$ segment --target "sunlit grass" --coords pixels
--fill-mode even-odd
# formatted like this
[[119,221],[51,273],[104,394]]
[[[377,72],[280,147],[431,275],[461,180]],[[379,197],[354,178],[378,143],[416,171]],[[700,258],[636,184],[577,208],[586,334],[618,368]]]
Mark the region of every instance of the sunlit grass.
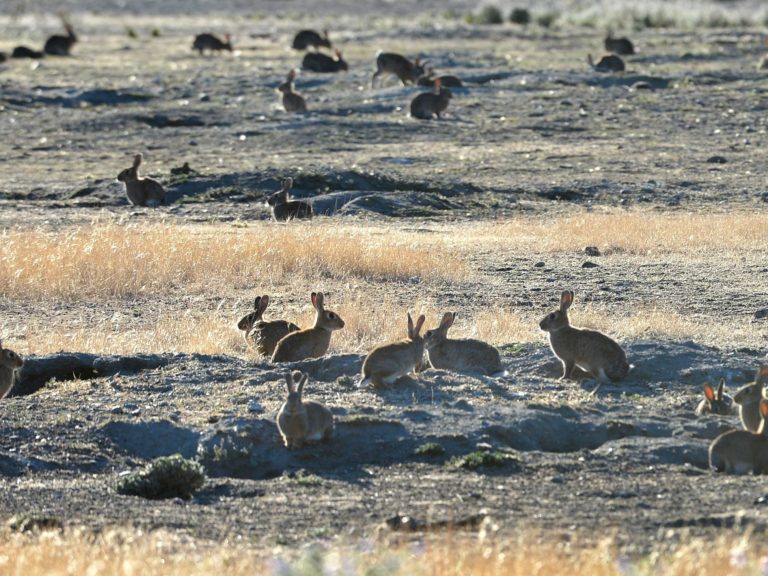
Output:
[[366,540],[347,545],[316,542],[297,551],[264,550],[244,542],[228,541],[223,543],[197,542],[160,531],[148,534],[114,530],[95,535],[83,531],[45,532],[38,534],[6,534],[0,537],[0,572],[8,576],[53,576],[79,574],[109,574],[115,576],[150,574],[157,576],[218,574],[228,576],[262,574],[270,576],[307,576],[319,574],[352,576],[376,574],[382,576],[534,576],[538,575],[601,576],[688,576],[755,575],[764,574],[768,564],[764,543],[746,538],[722,537],[715,541],[691,539],[647,555],[629,556],[618,551],[610,539],[582,545],[549,537],[534,537],[527,534],[511,539],[489,537],[485,528],[478,536],[454,534],[432,535],[389,546]]

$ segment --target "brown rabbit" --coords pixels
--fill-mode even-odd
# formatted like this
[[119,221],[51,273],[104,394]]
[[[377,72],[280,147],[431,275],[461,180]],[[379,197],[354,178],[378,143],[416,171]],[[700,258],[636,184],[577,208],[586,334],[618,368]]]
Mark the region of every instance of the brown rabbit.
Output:
[[415,83],[425,72],[424,66],[427,62],[421,63],[418,57],[412,62],[400,54],[381,52],[376,56],[376,65],[377,69],[373,75],[371,84],[372,88],[375,86],[375,80],[384,73],[395,75],[399,78],[403,85],[410,83]]
[[499,374],[504,372],[498,350],[487,343],[474,339],[448,339],[447,334],[448,330],[453,324],[457,315],[455,312],[446,312],[437,328],[429,330],[424,335],[425,346],[429,363],[434,368],[466,373],[475,373],[487,375]]
[[46,40],[43,51],[46,55],[69,56],[72,48],[78,39],[71,24],[61,15],[62,22],[67,32],[67,35],[52,35]]
[[754,382],[744,385],[736,391],[733,398],[739,409],[739,413],[742,424],[747,431],[756,432],[762,420],[760,413],[760,403],[763,397],[763,392],[765,387],[765,383],[768,382],[768,365],[762,365],[758,369]]
[[440,114],[446,110],[453,93],[447,88],[442,87],[440,79],[436,79],[434,83],[434,92],[428,92],[419,94],[411,101],[410,108],[410,114],[413,118],[430,120],[435,117],[440,118]]
[[422,362],[424,351],[424,339],[419,333],[425,321],[425,316],[420,314],[415,326],[409,312],[407,316],[408,324],[407,328],[408,338],[397,342],[381,345],[375,348],[368,354],[363,363],[361,377],[358,383],[359,388],[370,384],[377,388],[393,384],[401,377],[416,371]]
[[[315,401],[302,401],[302,395],[304,386],[308,379],[308,374],[297,371],[293,373],[289,371],[286,377],[288,397],[280,409],[277,416],[277,426],[287,449],[300,448],[308,441],[329,441],[332,437],[334,429],[333,415],[325,405]],[[294,384],[298,379],[298,387]]]
[[204,33],[196,36],[193,42],[192,49],[194,50],[198,50],[201,57],[207,49],[210,54],[224,50],[232,52],[233,50],[230,33],[225,34],[225,41],[223,41],[216,36],[210,33]]
[[143,159],[142,153],[135,154],[133,166],[122,171],[118,174],[117,179],[125,184],[126,194],[129,200],[133,205],[140,206],[154,206],[165,203],[165,190],[159,182],[151,178],[140,178],[138,171]]
[[709,383],[704,383],[704,390],[705,398],[700,401],[695,411],[696,415],[712,414],[721,415],[729,415],[733,414],[736,406],[732,397],[724,392],[725,379],[721,378],[716,392]]
[[559,310],[551,312],[540,321],[540,328],[548,333],[551,347],[556,356],[561,360],[563,367],[562,379],[570,378],[577,365],[602,383],[609,379],[616,380],[625,377],[630,368],[624,351],[618,343],[599,331],[576,328],[570,325],[567,312],[574,299],[574,291],[562,291]]
[[293,84],[295,77],[295,71],[291,70],[288,75],[286,81],[282,83],[278,86],[278,91],[282,93],[282,104],[286,112],[306,112],[307,108],[305,100],[301,95],[295,92]]
[[324,294],[312,292],[311,297],[312,304],[316,311],[314,327],[290,333],[279,341],[272,357],[272,362],[292,362],[312,358],[316,358],[324,356],[329,348],[332,332],[344,327],[344,322],[335,312],[324,310]]
[[324,30],[322,36],[314,30],[302,30],[296,34],[292,43],[292,48],[296,50],[305,50],[311,46],[316,50],[320,47],[332,48],[328,33],[328,30]]
[[768,418],[768,403],[767,399],[761,399],[759,406],[759,413],[761,417],[761,422],[756,432],[741,430],[733,430],[722,434],[713,441],[709,449],[709,460],[710,468],[719,472],[723,471],[730,474],[764,474],[768,473],[768,438],[766,434],[766,418]]
[[303,200],[288,200],[288,191],[293,187],[293,179],[289,177],[284,180],[282,184],[282,189],[268,197],[267,201],[272,209],[272,214],[275,221],[285,221],[295,219],[311,219],[313,216],[313,210],[310,202]]
[[2,341],[0,341],[0,399],[5,397],[9,393],[13,386],[15,379],[15,375],[16,371],[23,367],[24,363],[23,359],[13,351],[7,348],[3,348]]
[[595,64],[590,53],[587,59],[588,63],[596,72],[607,73],[623,72],[625,69],[625,65],[622,59],[618,56],[612,54],[604,56]]
[[334,50],[336,59],[319,52],[310,52],[305,55],[302,61],[302,69],[320,73],[334,73],[342,71],[348,71],[348,64],[343,58],[340,50]]
[[634,46],[630,40],[626,37],[616,38],[613,37],[611,32],[609,31],[604,41],[604,47],[607,52],[620,55],[631,55],[635,54]]
[[437,76],[435,73],[433,68],[428,68],[426,73],[417,80],[417,85],[428,87],[435,87],[435,82],[439,80],[441,86],[449,88],[463,88],[463,83],[459,78],[453,75],[443,75]]
[[244,332],[246,343],[255,345],[257,353],[263,356],[271,357],[278,342],[289,333],[300,330],[298,326],[285,320],[263,321],[263,315],[269,304],[270,300],[268,295],[255,297],[254,311],[243,317],[238,323],[238,328]]

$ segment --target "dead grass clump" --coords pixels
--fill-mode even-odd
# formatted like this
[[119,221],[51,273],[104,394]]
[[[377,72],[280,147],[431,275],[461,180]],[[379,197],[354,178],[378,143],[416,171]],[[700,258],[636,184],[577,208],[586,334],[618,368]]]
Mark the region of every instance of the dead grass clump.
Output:
[[364,227],[293,223],[290,227],[271,223],[259,223],[251,228],[226,230],[164,225],[123,226],[110,224],[81,227],[64,232],[10,231],[5,233],[0,244],[0,295],[21,298],[55,297],[59,298],[112,297],[169,293],[174,291],[201,292],[225,285],[237,287],[291,282],[298,277],[315,279],[323,277],[397,280],[424,279],[457,279],[464,268],[463,263],[449,251],[435,246],[420,246],[403,234],[393,241],[389,235],[372,233]]
[[670,214],[646,212],[592,213],[546,218],[517,217],[490,227],[472,225],[460,235],[470,246],[473,238],[495,244],[540,252],[578,251],[589,245],[598,246],[603,253],[620,252],[643,255],[665,253],[678,253],[694,256],[707,250],[727,254],[738,252],[763,250],[768,243],[768,228],[764,224],[765,216],[758,214]]
[[763,543],[743,538],[723,537],[713,542],[693,539],[650,554],[632,557],[619,553],[609,538],[595,544],[580,545],[553,537],[537,537],[527,534],[511,541],[494,535],[494,526],[485,522],[477,537],[455,533],[436,535],[398,545],[388,546],[367,541],[348,545],[316,543],[299,551],[260,550],[238,540],[207,544],[160,531],[148,534],[109,530],[97,535],[75,531],[38,532],[31,534],[6,534],[0,537],[0,572],[7,575],[50,576],[77,574],[110,574],[116,576],[138,574],[198,576],[214,573],[225,575],[263,574],[267,575],[340,574],[361,575],[366,574],[424,576],[528,576],[537,575],[604,576],[643,575],[666,576],[738,576],[763,573],[768,562]]

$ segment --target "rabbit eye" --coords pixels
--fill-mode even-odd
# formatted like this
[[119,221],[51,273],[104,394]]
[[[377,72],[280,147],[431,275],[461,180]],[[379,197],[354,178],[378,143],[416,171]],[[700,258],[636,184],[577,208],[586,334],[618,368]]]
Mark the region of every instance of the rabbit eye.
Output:
[[557,317],[557,314],[553,312],[549,316],[550,319],[553,320]]
[[334,319],[335,318],[335,314],[331,312],[330,313],[329,311],[328,316],[330,319]]

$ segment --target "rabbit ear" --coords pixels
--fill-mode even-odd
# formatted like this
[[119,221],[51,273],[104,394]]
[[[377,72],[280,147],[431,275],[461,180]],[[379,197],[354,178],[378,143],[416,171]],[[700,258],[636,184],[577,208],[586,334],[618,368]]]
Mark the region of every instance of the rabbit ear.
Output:
[[758,375],[757,378],[759,379],[768,378],[768,365],[761,365],[758,371]]
[[266,310],[269,304],[269,296],[265,295],[261,297],[261,300],[257,309],[262,313]]
[[439,92],[441,88],[442,84],[442,81],[439,79],[441,78],[438,78],[434,80],[434,86],[435,90]]
[[296,73],[294,69],[291,69],[289,72],[287,77],[288,81],[292,81],[295,79]]
[[409,311],[408,313],[407,311],[407,329],[408,337],[412,339],[414,335],[414,326],[412,318]]
[[314,307],[319,311],[324,311],[324,294],[321,292],[316,293],[312,292],[312,302]]
[[143,158],[142,154],[140,153],[135,155],[133,165],[134,168],[138,168],[142,162]]
[[304,386],[308,380],[308,373],[305,373],[297,372],[299,380],[299,382],[297,390],[300,396],[302,394]]
[[709,383],[705,383],[704,386],[704,394],[707,400],[711,401],[710,402],[715,400],[715,393],[712,387]]
[[4,349],[3,348],[2,341],[0,338],[0,350]]
[[293,375],[291,371],[287,371],[286,377],[287,389],[289,394],[294,392],[295,391],[294,386],[294,382]]
[[717,400],[722,400],[724,392],[725,378],[721,377],[718,385],[717,392]]
[[229,33],[225,33],[225,41],[228,43],[232,42],[231,41],[231,34]]
[[566,290],[562,292],[561,296],[560,305],[560,309],[563,313],[570,307],[573,302],[574,296],[574,292]]
[[414,61],[415,66],[419,66],[420,64],[420,58],[417,57]]
[[768,418],[768,400],[764,399],[761,399],[760,406],[760,412],[761,416],[765,419]]
[[257,296],[255,299],[254,304],[254,310],[257,311],[259,310],[260,303],[261,299],[261,296]]
[[325,39],[328,40],[329,38],[329,34],[327,29],[324,29],[323,34]]
[[446,312],[441,320],[440,327],[443,328],[443,327],[447,328],[451,327],[454,322],[457,313]]
[[342,58],[342,54],[340,50],[339,49],[335,49],[334,52],[337,57],[337,59],[341,60]]
[[414,337],[419,335],[419,333],[425,321],[425,315],[421,314],[418,318],[414,329]]

